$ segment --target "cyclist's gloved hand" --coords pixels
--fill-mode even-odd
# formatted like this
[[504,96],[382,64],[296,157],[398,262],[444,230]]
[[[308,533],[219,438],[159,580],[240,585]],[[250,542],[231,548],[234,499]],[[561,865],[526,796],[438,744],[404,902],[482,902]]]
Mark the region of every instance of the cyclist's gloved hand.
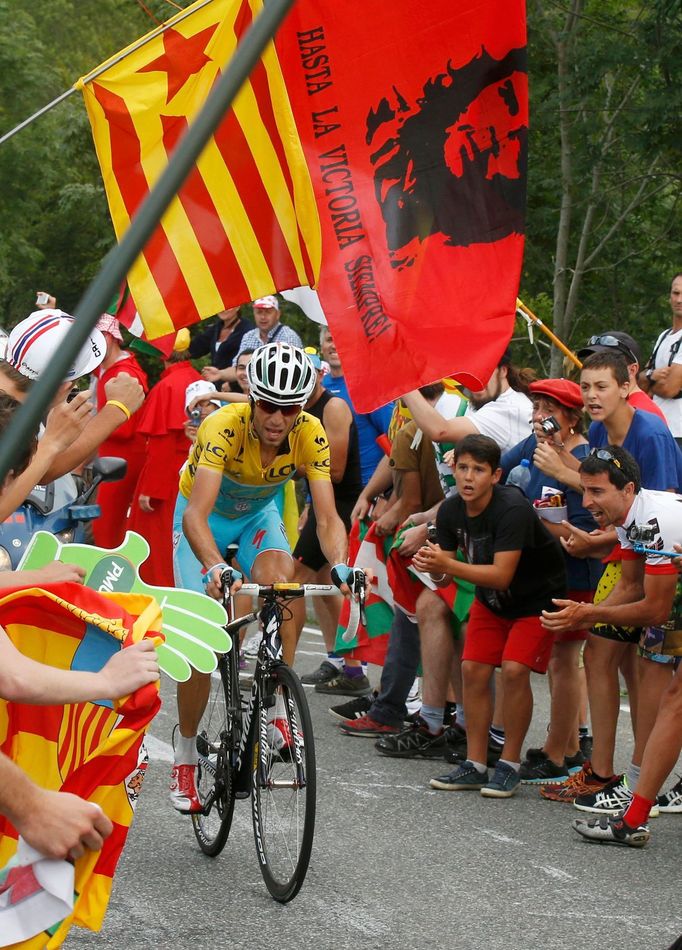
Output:
[[339,588],[345,584],[349,587],[352,594],[357,593],[360,588],[365,585],[365,572],[358,568],[350,567],[344,564],[336,564],[331,571],[331,578],[333,583]]
[[[242,573],[223,562],[214,565],[207,570],[203,578],[203,583],[206,588],[208,593],[215,597],[217,594],[222,595],[223,589],[227,590],[232,588],[235,583],[242,580]],[[216,571],[220,572],[219,580],[216,580],[214,575]]]

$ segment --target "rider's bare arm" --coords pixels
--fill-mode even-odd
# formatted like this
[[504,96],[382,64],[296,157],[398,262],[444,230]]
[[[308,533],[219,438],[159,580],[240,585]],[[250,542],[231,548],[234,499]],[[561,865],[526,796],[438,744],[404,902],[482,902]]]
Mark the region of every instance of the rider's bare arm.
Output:
[[310,491],[317,523],[317,532],[323,554],[330,565],[345,563],[347,556],[347,536],[345,527],[336,510],[332,483],[325,480],[315,480],[310,482]]
[[207,520],[215,507],[221,483],[222,476],[221,472],[202,467],[198,467],[187,506],[183,516],[183,531],[195,555],[205,569],[222,562],[224,555],[217,547]]

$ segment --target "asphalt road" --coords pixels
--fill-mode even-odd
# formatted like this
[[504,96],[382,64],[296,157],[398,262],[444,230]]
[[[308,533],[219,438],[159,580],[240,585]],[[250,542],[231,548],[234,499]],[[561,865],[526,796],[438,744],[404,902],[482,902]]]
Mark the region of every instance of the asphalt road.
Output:
[[[664,815],[652,822],[652,841],[643,851],[584,843],[569,826],[577,812],[571,806],[543,801],[533,787],[524,786],[512,800],[488,800],[475,793],[435,792],[428,787],[428,779],[443,770],[441,761],[393,760],[376,754],[372,740],[344,737],[327,711],[326,696],[308,691],[314,722],[319,774],[316,837],[308,878],[297,898],[286,907],[273,902],[265,888],[257,864],[248,801],[237,802],[232,833],[223,854],[212,860],[198,850],[189,820],[173,812],[166,798],[171,757],[170,736],[175,717],[173,684],[163,683],[164,706],[152,726],[149,742],[150,765],[134,823],[115,880],[108,913],[101,934],[72,929],[66,948],[89,948],[197,950],[272,948],[278,950],[435,950],[531,950],[588,947],[603,950],[665,950],[682,931],[680,876],[682,815]],[[548,708],[546,680],[535,678],[536,711],[528,744],[541,745]],[[301,673],[317,667],[323,653],[320,634],[305,632],[297,665]],[[621,713],[618,765],[624,768],[630,751],[627,712]]]

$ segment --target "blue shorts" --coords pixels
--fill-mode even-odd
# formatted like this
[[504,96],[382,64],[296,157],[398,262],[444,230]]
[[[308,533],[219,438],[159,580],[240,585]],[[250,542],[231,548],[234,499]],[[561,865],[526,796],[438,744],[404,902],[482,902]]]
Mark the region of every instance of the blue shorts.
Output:
[[[208,524],[218,549],[223,557],[228,545],[238,543],[237,559],[243,572],[250,577],[255,559],[262,551],[275,550],[291,553],[277,501],[273,498],[257,511],[241,518],[229,519],[215,513],[209,515]],[[182,530],[182,517],[189,501],[179,494],[175,508],[173,522],[173,562],[176,587],[203,592],[203,568],[191,548]]]

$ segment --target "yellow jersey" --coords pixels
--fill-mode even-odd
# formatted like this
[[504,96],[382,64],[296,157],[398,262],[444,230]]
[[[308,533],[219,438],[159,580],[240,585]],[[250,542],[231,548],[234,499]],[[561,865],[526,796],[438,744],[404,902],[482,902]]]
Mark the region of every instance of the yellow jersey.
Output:
[[321,424],[315,417],[304,412],[299,414],[290,433],[270,465],[263,467],[261,463],[260,442],[251,423],[251,408],[249,403],[234,403],[227,405],[208,416],[200,426],[186,465],[181,473],[179,489],[184,498],[189,498],[198,468],[203,467],[222,473],[222,480],[214,511],[228,518],[237,518],[248,515],[267,504],[276,494],[281,486],[292,478],[299,467],[304,467],[307,481],[323,480],[330,481],[330,457],[328,440]]

